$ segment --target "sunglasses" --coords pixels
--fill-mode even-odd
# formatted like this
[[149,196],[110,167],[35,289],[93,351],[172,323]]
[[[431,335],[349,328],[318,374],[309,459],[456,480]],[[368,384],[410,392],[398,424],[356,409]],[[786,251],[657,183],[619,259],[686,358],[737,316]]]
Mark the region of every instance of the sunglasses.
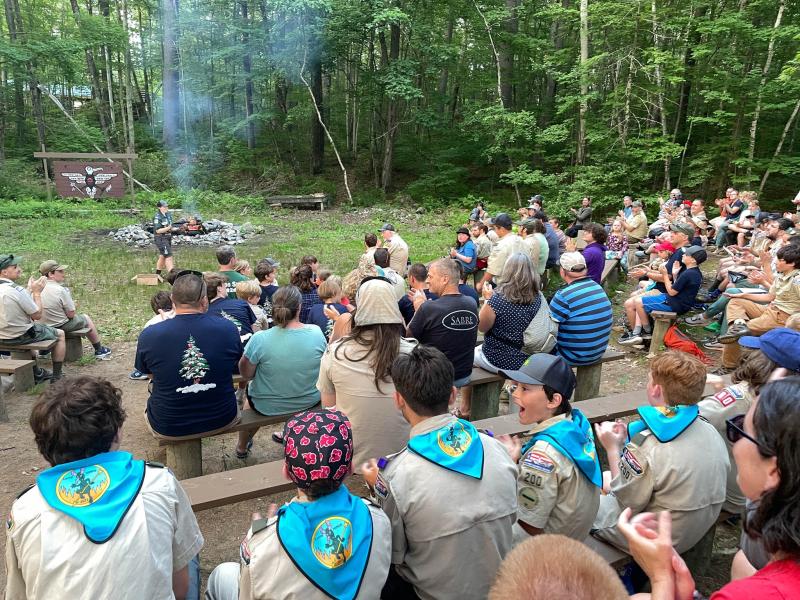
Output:
[[769,456],[774,456],[774,452],[767,449],[764,445],[744,431],[744,423],[745,415],[741,414],[726,420],[726,437],[731,444],[735,444],[743,438],[750,441],[758,446],[762,454]]
[[203,273],[199,271],[193,270],[182,270],[174,277],[173,283],[182,277],[188,275],[193,275],[199,278],[202,284],[200,290],[198,297],[194,301],[194,303],[199,302],[204,294],[206,293],[206,285],[203,277]]

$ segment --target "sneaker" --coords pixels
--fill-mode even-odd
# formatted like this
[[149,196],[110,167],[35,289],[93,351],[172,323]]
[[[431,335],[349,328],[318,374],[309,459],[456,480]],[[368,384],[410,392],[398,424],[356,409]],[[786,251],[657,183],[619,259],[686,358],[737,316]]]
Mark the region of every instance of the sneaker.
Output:
[[708,324],[709,320],[703,313],[701,313],[688,317],[684,319],[684,323],[691,326],[697,326],[704,325]]
[[718,289],[716,289],[702,296],[698,296],[697,299],[699,301],[707,304],[712,303],[721,296],[722,292]]
[[147,380],[149,379],[147,375],[143,373],[138,370],[134,370],[129,376],[129,379],[134,380]]
[[110,348],[103,346],[102,345],[99,349],[94,351],[94,357],[99,360],[110,360],[112,352]]
[[51,371],[38,367],[34,367],[34,381],[36,384],[51,380],[53,379],[53,375]]
[[622,345],[629,345],[642,344],[644,340],[643,339],[640,334],[636,334],[630,333],[622,336],[618,339],[618,343]]
[[710,350],[716,350],[720,351],[724,349],[724,344],[721,343],[716,339],[713,338],[706,341],[702,344],[703,348]]
[[721,323],[718,321],[714,321],[704,327],[703,329],[710,332],[715,333],[719,332],[719,331],[721,327]]
[[649,331],[644,331],[643,329],[639,337],[641,337],[643,341],[650,340],[652,339],[652,330],[648,332]]
[[731,325],[727,332],[719,336],[719,341],[724,344],[734,342],[740,338],[750,333],[746,325],[747,324],[740,324],[736,323]]

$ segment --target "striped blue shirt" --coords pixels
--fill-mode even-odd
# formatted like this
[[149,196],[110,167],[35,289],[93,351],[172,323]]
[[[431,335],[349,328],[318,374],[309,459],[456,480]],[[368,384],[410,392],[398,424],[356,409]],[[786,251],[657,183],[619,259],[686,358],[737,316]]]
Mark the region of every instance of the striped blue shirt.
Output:
[[612,323],[612,313],[611,304],[602,287],[589,278],[585,277],[572,282],[557,291],[550,303],[551,315],[559,324],[556,352],[572,365],[585,365],[597,362],[602,356],[608,345]]

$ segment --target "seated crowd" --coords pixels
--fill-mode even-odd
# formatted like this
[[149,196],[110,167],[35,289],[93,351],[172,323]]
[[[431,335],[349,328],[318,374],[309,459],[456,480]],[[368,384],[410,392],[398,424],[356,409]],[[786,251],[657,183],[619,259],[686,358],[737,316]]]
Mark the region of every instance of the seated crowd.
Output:
[[[543,198],[535,196],[516,225],[506,212],[489,219],[480,205],[471,213],[469,227],[458,228],[449,256],[426,264],[409,261],[409,246],[390,223],[364,237],[365,251],[355,269],[339,278],[308,255],[289,273],[290,285],[277,286],[277,261],[267,257],[250,270],[229,245],[218,249],[216,273],[174,269],[166,276],[172,291],[153,296],[154,316],[139,336],[132,379],[151,380],[144,421],[155,438],[174,441],[224,431],[241,420],[243,411],[287,418],[282,432],[271,437],[283,447],[283,474],[296,490],[293,501],[254,516],[239,548],[239,561],[217,565],[206,582],[206,600],[281,598],[441,599],[482,598],[627,598],[649,577],[653,598],[696,598],[694,580],[681,555],[692,549],[722,517],[742,525],[742,543],[730,569],[733,581],[711,598],[793,598],[800,587],[800,461],[800,404],[800,335],[790,317],[800,311],[800,245],[789,217],[759,214],[753,195],[730,192],[719,204],[723,221],[707,221],[702,202],[686,203],[675,189],[649,229],[641,205],[628,196],[608,229],[592,221],[591,199],[585,197],[566,231],[543,213]],[[106,380],[85,376],[61,379],[63,333],[39,322],[47,281],[30,279],[29,290],[13,284],[21,273],[15,256],[0,255],[1,340],[54,339],[52,383],[35,403],[29,420],[39,451],[51,466],[13,503],[7,529],[7,598],[95,597],[200,598],[199,553],[205,543],[184,490],[169,470],[119,450],[125,418],[120,391]],[[572,399],[577,384],[573,368],[598,362],[611,340],[612,305],[600,282],[606,259],[621,260],[640,244],[653,259],[629,272],[642,282],[624,304],[629,329],[619,343],[640,345],[652,332],[651,311],[687,312],[696,307],[709,242],[723,259],[709,295],[722,288],[717,301],[687,322],[705,326],[722,314],[723,372],[732,372],[732,381],[706,397],[707,366],[689,353],[668,351],[651,358],[644,400],[632,420],[591,424]],[[510,411],[527,431],[523,436],[495,436],[469,421],[473,366],[506,379]],[[638,566],[624,580],[583,542],[593,538],[632,556]],[[248,459],[257,429],[239,431],[235,456]],[[90,318],[82,316],[99,359],[107,355]],[[42,277],[62,282],[64,267],[51,260]],[[564,281],[549,299],[544,292],[548,277]],[[65,325],[77,317],[61,292]],[[74,577],[78,565],[103,576]],[[365,482],[367,498],[347,488]],[[243,381],[238,399],[234,374]]]

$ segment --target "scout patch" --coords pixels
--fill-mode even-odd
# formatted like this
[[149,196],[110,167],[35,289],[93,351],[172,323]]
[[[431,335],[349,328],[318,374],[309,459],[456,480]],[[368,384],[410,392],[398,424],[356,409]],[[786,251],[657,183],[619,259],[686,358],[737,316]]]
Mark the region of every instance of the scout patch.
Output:
[[533,510],[537,505],[539,501],[537,492],[531,487],[521,487],[518,492],[518,500],[520,505],[529,510]]
[[724,407],[728,407],[732,405],[737,401],[742,399],[744,396],[738,389],[731,387],[727,387],[716,393],[713,397]]
[[523,461],[523,465],[545,473],[552,473],[555,467],[554,463],[546,454],[534,450],[525,455]]
[[251,555],[251,551],[250,551],[247,538],[245,538],[242,542],[240,546],[240,557],[242,562],[246,565],[250,565]]
[[388,499],[389,491],[388,486],[385,481],[379,473],[374,488],[376,495],[382,500]]
[[627,467],[632,475],[637,476],[641,475],[643,473],[643,469],[637,458],[633,454],[628,447],[625,447],[622,452],[621,459],[621,467]]

